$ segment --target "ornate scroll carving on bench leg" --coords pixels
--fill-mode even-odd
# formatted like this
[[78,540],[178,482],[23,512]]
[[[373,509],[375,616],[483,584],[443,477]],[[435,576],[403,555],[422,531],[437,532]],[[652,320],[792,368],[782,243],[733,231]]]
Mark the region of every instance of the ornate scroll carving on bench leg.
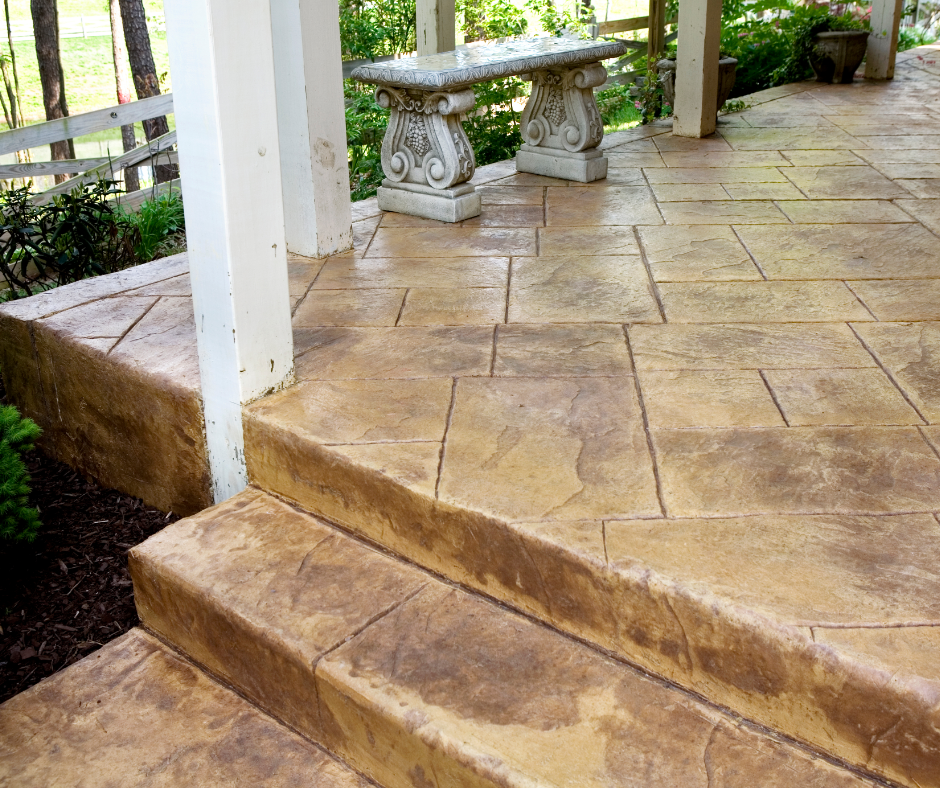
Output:
[[390,121],[383,141],[381,158],[385,179],[378,191],[378,205],[382,209],[450,222],[460,221],[480,214],[480,197],[468,183],[475,170],[474,154],[460,121],[460,116],[474,107],[474,93],[470,89],[448,92],[395,88],[383,85],[376,88],[376,101],[384,108],[390,108]]
[[597,62],[580,67],[554,68],[537,71],[523,76],[534,84],[521,119],[521,132],[525,143],[516,155],[517,171],[584,182],[606,178],[608,161],[597,148],[603,137],[603,125],[594,96],[593,88],[604,83],[607,75],[605,68]]

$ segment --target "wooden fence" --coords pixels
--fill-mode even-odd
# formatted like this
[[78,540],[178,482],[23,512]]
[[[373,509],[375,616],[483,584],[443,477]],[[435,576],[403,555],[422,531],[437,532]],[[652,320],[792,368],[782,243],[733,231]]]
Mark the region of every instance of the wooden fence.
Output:
[[676,31],[666,34],[667,25],[676,26],[678,18],[665,20],[665,0],[649,0],[649,12],[647,16],[607,21],[595,24],[595,37],[610,36],[618,33],[648,30],[647,41],[623,41],[631,51],[607,67],[611,73],[603,88],[615,84],[631,84],[640,76],[645,74],[645,62],[648,57],[660,55],[668,43],[675,41],[678,35]]

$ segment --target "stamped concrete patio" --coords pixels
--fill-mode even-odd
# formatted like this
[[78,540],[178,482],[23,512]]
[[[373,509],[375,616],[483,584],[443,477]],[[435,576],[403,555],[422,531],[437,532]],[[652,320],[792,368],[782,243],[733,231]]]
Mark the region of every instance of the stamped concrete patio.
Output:
[[[251,483],[419,565],[654,672],[708,699],[854,765],[908,786],[940,786],[940,168],[940,47],[902,54],[893,83],[797,84],[758,93],[750,110],[721,118],[718,134],[702,140],[673,137],[665,124],[612,134],[605,141],[611,169],[607,180],[585,185],[514,173],[512,162],[480,168],[483,215],[456,226],[378,211],[371,201],[354,205],[355,250],[323,260],[294,259],[290,267],[298,385],[249,406],[244,416]],[[184,259],[132,280],[55,306],[50,298],[4,309],[6,338],[25,325],[21,382],[34,374],[44,395],[29,406],[63,454],[117,484],[122,472],[140,481],[135,491],[166,506],[197,510],[208,491],[198,420],[198,367]],[[95,382],[146,373],[153,389],[174,392],[148,411],[174,452],[143,451],[150,470],[116,469],[80,457],[85,447],[121,442],[107,433],[108,408],[136,407],[94,392]],[[62,393],[92,369],[79,401]]]

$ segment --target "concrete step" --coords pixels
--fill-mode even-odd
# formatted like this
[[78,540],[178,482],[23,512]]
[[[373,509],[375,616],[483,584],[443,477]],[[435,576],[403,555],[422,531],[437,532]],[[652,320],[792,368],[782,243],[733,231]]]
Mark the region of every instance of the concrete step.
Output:
[[213,788],[294,788],[301,785],[313,788],[368,788],[368,782],[212,679],[150,635],[137,628],[70,667],[0,705],[0,785],[21,788]]
[[[457,382],[451,406],[473,405],[461,423],[446,424],[449,380],[311,380],[249,406],[245,412],[246,458],[253,483],[415,563],[598,646],[763,725],[909,788],[940,787],[940,525],[931,513],[884,514],[878,499],[871,498],[872,512],[638,519],[636,514],[603,520],[579,519],[576,501],[570,519],[560,520],[548,502],[571,495],[570,485],[555,492],[552,480],[564,478],[564,462],[588,463],[579,474],[583,496],[597,494],[601,481],[629,477],[628,461],[607,454],[607,442],[626,438],[596,433],[596,412],[605,407],[630,410],[619,386],[606,382],[491,380],[486,385],[516,392],[505,401],[477,396],[477,378]],[[823,451],[793,460],[813,488],[853,488],[862,476],[896,488],[895,478],[925,490],[929,480],[896,470],[879,472],[910,450],[935,461],[919,434],[903,445],[892,432],[890,454],[876,461],[852,434],[833,438],[853,472],[837,471]],[[753,435],[745,431],[730,437],[723,451],[748,466]],[[578,424],[568,425],[556,404],[579,396]],[[504,455],[525,435],[533,435],[532,457]],[[511,467],[504,480],[495,469],[478,472],[491,458]],[[671,431],[663,438],[694,443],[699,432]],[[506,423],[506,440],[494,429],[480,437],[475,425],[492,426]],[[566,399],[544,393],[566,385]],[[781,459],[779,473],[785,477],[791,467]],[[630,437],[646,446],[640,431]],[[753,462],[775,465],[766,456]]]
[[169,527],[130,552],[136,599],[143,623],[258,705],[387,788],[592,786],[768,788],[871,788],[876,783],[553,630],[381,552],[259,490],[250,489],[225,503]]

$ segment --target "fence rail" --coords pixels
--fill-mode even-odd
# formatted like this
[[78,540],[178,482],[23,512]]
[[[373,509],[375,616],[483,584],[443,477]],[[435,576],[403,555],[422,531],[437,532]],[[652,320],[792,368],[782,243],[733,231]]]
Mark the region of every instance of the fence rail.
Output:
[[[81,15],[76,17],[59,16],[59,38],[86,38],[111,36],[110,17],[106,15]],[[28,20],[10,21],[10,29],[13,41],[32,41],[35,37],[32,22]],[[165,24],[162,17],[148,17],[148,26],[152,32],[164,29]]]

